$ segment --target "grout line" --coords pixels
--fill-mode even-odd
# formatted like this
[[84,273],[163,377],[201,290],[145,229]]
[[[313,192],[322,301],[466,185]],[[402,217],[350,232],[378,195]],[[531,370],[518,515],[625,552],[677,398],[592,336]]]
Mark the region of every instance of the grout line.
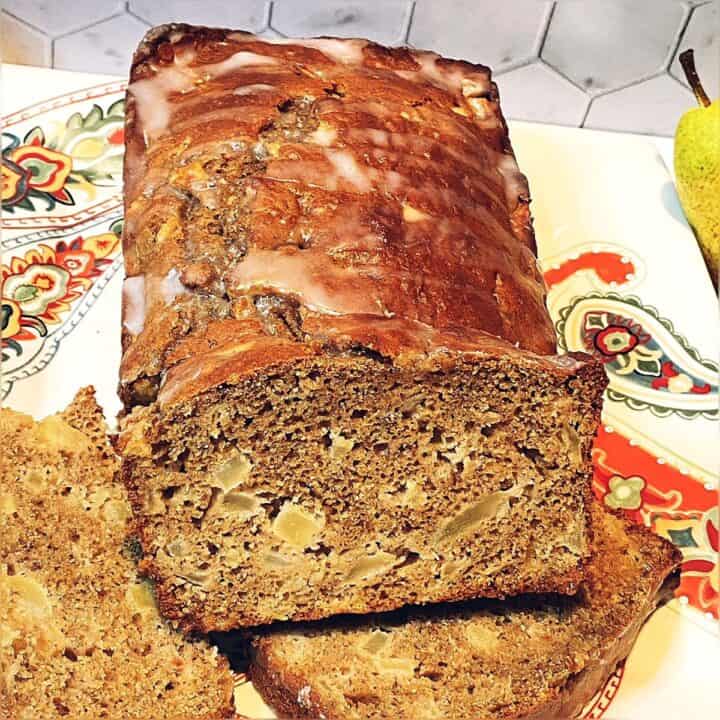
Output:
[[497,71],[493,70],[493,77],[500,77],[510,72],[535,64],[542,64],[542,61],[535,55],[514,61],[503,66],[502,69]]
[[595,94],[589,91],[590,90],[572,79],[554,65],[540,56],[537,61],[561,77],[589,97],[593,97]]
[[596,98],[591,96],[590,95],[588,103],[583,116],[580,123],[578,127],[582,128],[585,127],[585,123],[586,123],[592,106]]
[[259,28],[252,31],[258,33],[263,32],[270,28],[270,20],[272,1],[267,1],[264,6],[262,24]]
[[47,37],[52,37],[48,33],[37,26],[14,14],[8,10],[2,7],[2,12],[19,23]]
[[270,0],[267,7],[267,29],[271,29],[277,31],[272,24],[274,9],[274,1]]
[[[132,10],[128,7],[123,13],[139,21],[148,27],[153,27],[154,23],[147,20]],[[173,22],[177,22],[172,20],[165,21],[168,23]]]
[[412,0],[409,4],[404,24],[400,38],[400,43],[405,45],[409,44],[409,38],[417,4],[416,0]]
[[544,19],[544,25],[540,34],[536,45],[535,56],[539,58],[543,52],[548,35],[552,19],[554,15],[557,3],[552,1],[546,11]]
[[[70,35],[88,30],[100,24],[116,18],[124,17],[127,13],[123,10],[122,10],[114,14],[95,21],[86,25],[69,30],[57,35],[53,36],[54,40],[64,38]],[[149,25],[146,21],[142,21],[144,25],[149,26]],[[134,14],[130,13],[131,16],[139,20]]]
[[669,72],[675,57],[684,37],[695,9],[692,7],[686,7],[685,12],[679,27],[671,43],[668,54],[662,66],[663,71]]
[[573,85],[575,87],[579,89],[584,93],[589,96],[593,95],[588,88],[582,85],[571,78],[553,64],[542,57],[538,57],[538,61]]
[[689,93],[692,93],[686,82],[678,78],[670,72],[667,72],[666,75],[672,80],[679,85]]
[[640,77],[616,87],[608,89],[595,93],[590,93],[590,97],[593,99],[601,98],[627,89],[644,83],[650,80],[663,76],[668,73],[664,70],[659,70]]

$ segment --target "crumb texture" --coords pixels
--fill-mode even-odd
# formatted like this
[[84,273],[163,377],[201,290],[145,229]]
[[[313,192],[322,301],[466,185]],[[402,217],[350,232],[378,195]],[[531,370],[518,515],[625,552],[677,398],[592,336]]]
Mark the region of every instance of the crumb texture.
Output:
[[326,625],[287,626],[256,638],[251,677],[262,695],[284,716],[336,720],[433,719],[474,720],[553,720],[574,717],[599,688],[618,662],[626,656],[643,622],[659,603],[669,598],[678,578],[671,574],[681,560],[675,547],[642,528],[634,527],[597,507],[592,512],[596,551],[585,585],[576,597],[541,596],[517,598],[504,603],[482,601],[347,620],[337,619]]
[[320,365],[259,378],[211,395],[189,416],[168,415],[146,407],[131,414],[121,441],[125,454],[125,478],[140,518],[145,570],[157,580],[163,612],[193,628],[217,631],[287,619],[313,619],[345,612],[359,613],[480,595],[500,597],[527,590],[573,592],[581,577],[580,565],[589,553],[585,508],[589,479],[589,455],[599,407],[593,385],[498,361],[445,373],[408,372],[367,359]]
[[160,618],[151,584],[137,575],[135,564],[137,548],[127,539],[131,512],[125,489],[119,481],[119,463],[108,442],[103,416],[90,389],[82,390],[66,411],[36,423],[31,417],[0,409],[0,435],[4,449],[0,458],[0,715],[11,720],[91,719],[144,720],[150,718],[218,720],[231,717],[232,678],[225,661],[207,644],[182,639]]

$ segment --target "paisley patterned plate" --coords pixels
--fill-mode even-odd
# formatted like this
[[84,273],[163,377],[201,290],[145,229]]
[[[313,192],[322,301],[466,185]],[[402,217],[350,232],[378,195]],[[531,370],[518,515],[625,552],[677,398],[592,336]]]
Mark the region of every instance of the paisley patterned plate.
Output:
[[[594,450],[596,495],[609,507],[623,510],[677,544],[685,554],[678,598],[652,618],[625,666],[619,668],[583,712],[583,718],[670,718],[717,716],[720,706],[716,682],[720,653],[714,639],[719,605],[717,460],[719,339],[713,292],[692,234],[685,223],[661,154],[670,154],[669,141],[517,123],[510,126],[520,164],[530,178],[542,264],[550,291],[548,301],[562,349],[591,352],[605,364],[610,380],[602,426]],[[3,402],[40,416],[64,407],[79,386],[93,382],[111,421],[118,407],[115,390],[119,349],[121,178],[123,143],[123,84],[113,80],[63,72],[5,66],[6,106],[19,109],[4,118],[2,157],[2,305],[0,313],[3,370],[0,393]],[[237,710],[250,717],[271,717],[250,684],[238,676]]]

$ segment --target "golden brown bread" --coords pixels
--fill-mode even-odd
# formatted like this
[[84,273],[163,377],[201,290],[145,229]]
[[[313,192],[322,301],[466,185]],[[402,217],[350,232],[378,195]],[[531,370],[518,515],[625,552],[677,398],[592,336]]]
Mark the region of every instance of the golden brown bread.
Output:
[[667,541],[596,506],[593,511],[595,553],[586,582],[576,598],[545,596],[516,598],[503,603],[484,601],[313,624],[287,626],[257,637],[250,675],[254,685],[282,717],[334,720],[407,720],[451,718],[455,720],[566,720],[577,715],[630,650],[644,622],[657,605],[670,598],[678,580],[679,551]]
[[124,479],[131,494],[145,550],[144,569],[156,580],[162,611],[188,628],[206,630],[396,608],[404,604],[539,591],[573,592],[589,547],[584,505],[589,485],[589,453],[606,381],[602,367],[584,355],[556,357],[553,328],[544,306],[545,288],[536,264],[527,185],[515,161],[489,69],[406,48],[388,49],[363,40],[268,41],[241,32],[173,25],[152,29],[135,54],[128,93],[124,251],[126,264],[121,392],[126,408],[120,444]]
[[132,545],[126,542],[130,521],[130,505],[118,475],[119,463],[108,442],[103,416],[89,388],[80,392],[65,412],[36,423],[28,416],[0,409],[0,437],[3,449],[0,458],[0,717],[4,720],[48,720],[59,718],[74,720],[152,720],[222,719],[232,717],[232,677],[226,661],[204,642],[184,639],[159,618],[150,584],[137,576]]

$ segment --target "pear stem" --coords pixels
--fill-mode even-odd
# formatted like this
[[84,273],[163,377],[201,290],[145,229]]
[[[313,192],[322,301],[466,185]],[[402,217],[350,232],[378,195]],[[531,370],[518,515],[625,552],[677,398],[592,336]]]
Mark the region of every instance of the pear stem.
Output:
[[682,66],[688,81],[698,101],[702,106],[706,107],[710,106],[711,102],[704,89],[698,75],[695,63],[693,49],[689,49],[682,52],[679,56],[679,60]]

